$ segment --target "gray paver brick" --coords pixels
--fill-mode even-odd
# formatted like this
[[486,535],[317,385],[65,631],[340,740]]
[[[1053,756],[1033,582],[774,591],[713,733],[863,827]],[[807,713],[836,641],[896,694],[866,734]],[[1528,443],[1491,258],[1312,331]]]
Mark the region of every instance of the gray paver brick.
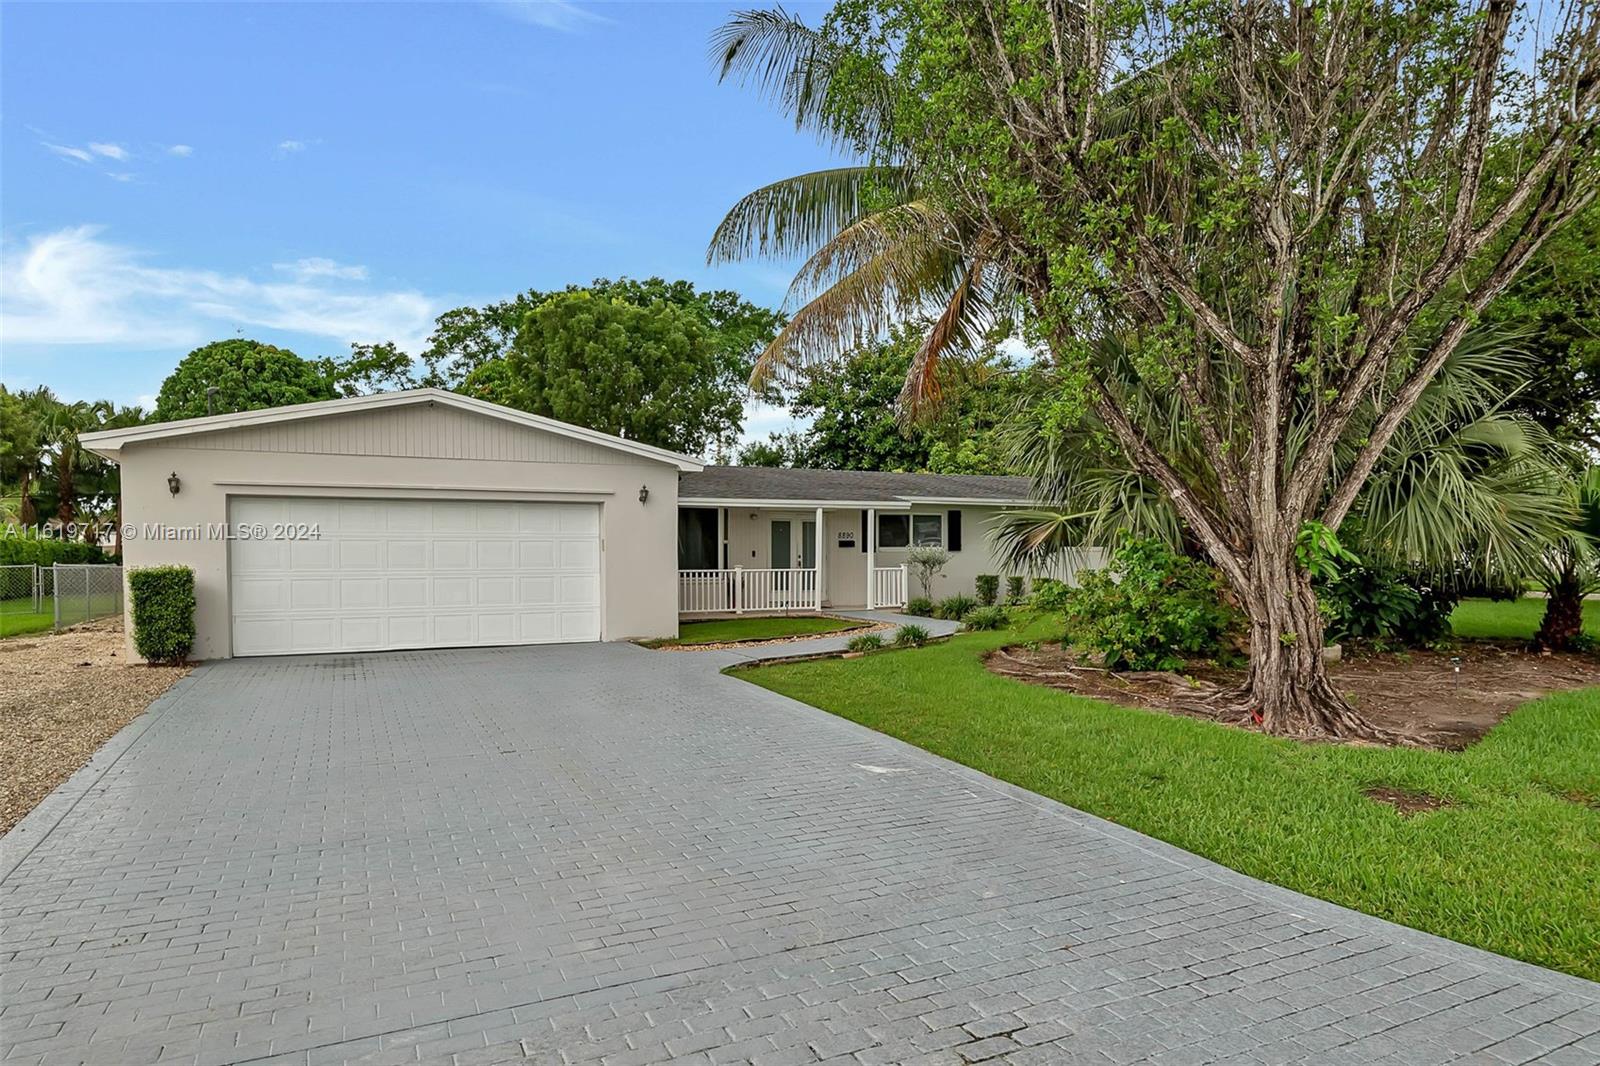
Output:
[[143,719],[120,757],[95,764],[97,777],[0,884],[0,1045],[5,1062],[312,1062],[901,1064],[1139,1062],[1600,1063],[1600,988],[1410,935],[1379,922],[1297,898],[994,782],[717,672],[737,657],[596,645],[223,662],[202,667]]

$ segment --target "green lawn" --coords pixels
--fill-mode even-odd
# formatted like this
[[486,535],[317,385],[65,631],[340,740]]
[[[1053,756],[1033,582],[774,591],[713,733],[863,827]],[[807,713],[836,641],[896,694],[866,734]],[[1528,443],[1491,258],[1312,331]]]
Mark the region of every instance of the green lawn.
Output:
[[[52,629],[54,622],[54,597],[42,597],[40,611],[33,610],[33,599],[28,597],[0,601],[0,638],[23,635]],[[69,625],[86,620],[85,611],[91,609],[94,618],[117,614],[118,597],[108,594],[97,594],[87,604],[82,596],[68,597],[64,604],[67,612],[65,624]]]
[[[1600,975],[1600,726],[1600,689],[1543,698],[1518,710],[1478,744],[1462,753],[1304,745],[1198,721],[1111,705],[997,677],[982,667],[981,653],[1004,644],[1050,635],[1037,623],[1031,631],[965,634],[922,649],[739,670],[738,676],[1268,881],[1446,937],[1593,979]],[[1427,791],[1457,805],[1408,818],[1361,794],[1375,784]]]
[[[1531,639],[1537,631],[1544,613],[1546,602],[1543,597],[1525,596],[1515,601],[1493,601],[1485,599],[1468,599],[1461,602],[1451,616],[1451,624],[1456,636],[1466,639]],[[1583,607],[1585,632],[1600,637],[1600,601],[1586,600]]]
[[681,623],[678,640],[648,642],[651,647],[702,644],[775,639],[841,632],[865,627],[872,623],[856,620],[813,615],[785,617],[754,617],[710,620]]

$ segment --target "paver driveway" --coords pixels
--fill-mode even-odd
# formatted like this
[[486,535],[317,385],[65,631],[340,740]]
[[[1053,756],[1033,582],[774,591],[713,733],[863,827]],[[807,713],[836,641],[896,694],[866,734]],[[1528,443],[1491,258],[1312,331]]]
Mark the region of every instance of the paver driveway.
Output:
[[1430,939],[1262,885],[715,672],[730,656],[591,646],[222,662],[196,671],[6,843],[15,868],[3,884],[5,1062],[505,1061],[698,1062],[1291,1062],[1600,1062],[1600,988]]

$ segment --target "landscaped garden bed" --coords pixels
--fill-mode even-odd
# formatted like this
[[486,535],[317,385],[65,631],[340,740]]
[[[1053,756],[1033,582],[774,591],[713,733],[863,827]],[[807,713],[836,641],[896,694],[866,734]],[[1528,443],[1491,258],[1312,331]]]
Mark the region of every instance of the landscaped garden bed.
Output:
[[768,616],[712,619],[681,623],[679,636],[674,640],[641,641],[647,647],[664,650],[703,650],[835,635],[847,632],[875,631],[890,628],[885,624],[865,620],[823,615],[798,615],[794,616]]
[[[1370,722],[1423,748],[1462,749],[1474,742],[1522,704],[1543,695],[1600,684],[1600,658],[1587,654],[1535,654],[1516,642],[1466,642],[1448,650],[1349,655],[1329,668],[1334,685]],[[1208,663],[1192,663],[1182,672],[1111,672],[1095,665],[1080,654],[1055,642],[1001,647],[985,657],[989,669],[1002,676],[1128,706],[1205,718],[1208,699],[1243,683],[1244,671],[1223,669]]]

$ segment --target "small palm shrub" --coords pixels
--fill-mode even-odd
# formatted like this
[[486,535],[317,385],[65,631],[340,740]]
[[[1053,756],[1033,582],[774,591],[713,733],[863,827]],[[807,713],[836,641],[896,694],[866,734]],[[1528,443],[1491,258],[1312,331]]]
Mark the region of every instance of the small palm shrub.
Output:
[[933,617],[944,620],[959,621],[970,611],[978,605],[976,600],[972,597],[964,595],[953,595],[938,602],[933,608]]
[[905,614],[921,617],[932,617],[935,608],[932,600],[925,597],[915,597],[908,600],[903,610]]
[[977,607],[967,613],[962,620],[964,627],[969,630],[996,630],[1004,628],[1009,620],[1006,612],[1002,607],[990,605]]
[[1109,569],[1080,571],[1078,589],[1066,589],[1064,612],[1067,641],[1103,655],[1107,667],[1114,670],[1172,670],[1181,668],[1186,657],[1217,657],[1225,653],[1230,635],[1240,629],[1240,616],[1223,598],[1223,583],[1217,571],[1199,560],[1179,555],[1159,540],[1126,536],[1112,555]]
[[884,645],[883,637],[876,633],[860,634],[852,638],[847,642],[846,649],[851,652],[863,653],[879,649]]
[[975,583],[976,598],[981,606],[993,606],[997,602],[999,587],[999,576],[992,574],[978,574]]
[[195,608],[194,575],[190,568],[182,566],[162,566],[136,569],[128,573],[135,647],[141,657],[152,663],[181,663],[187,659],[195,638],[194,614]]
[[900,627],[895,635],[894,644],[900,647],[920,647],[930,639],[930,633],[921,625],[908,624]]
[[1025,598],[1024,579],[1021,575],[1007,575],[1006,580],[1006,602],[1010,604],[1021,604]]

